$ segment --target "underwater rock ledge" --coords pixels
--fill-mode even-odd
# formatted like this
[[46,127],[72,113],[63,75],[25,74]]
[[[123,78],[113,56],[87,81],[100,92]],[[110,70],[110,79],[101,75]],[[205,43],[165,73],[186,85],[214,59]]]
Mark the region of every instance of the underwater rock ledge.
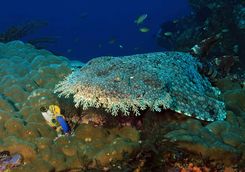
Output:
[[149,108],[153,111],[160,111],[163,109],[170,109],[183,114],[203,120],[210,121],[223,120],[226,118],[225,105],[219,98],[220,91],[211,85],[207,78],[201,75],[198,71],[198,66],[201,65],[198,60],[189,54],[180,52],[156,52],[154,53],[142,54],[120,57],[100,57],[92,59],[79,70],[75,70],[56,86],[55,91],[59,93],[59,96],[63,96],[68,97],[72,94],[77,107],[81,105],[84,110],[90,107],[101,107],[116,117],[121,112],[125,115],[129,115],[131,111],[136,115],[140,115],[140,111]]

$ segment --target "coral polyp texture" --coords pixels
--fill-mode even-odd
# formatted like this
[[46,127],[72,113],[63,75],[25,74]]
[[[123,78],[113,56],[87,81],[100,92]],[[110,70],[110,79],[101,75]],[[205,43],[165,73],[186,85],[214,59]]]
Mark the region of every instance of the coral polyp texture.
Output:
[[121,57],[110,57],[110,56],[94,58],[79,70],[75,70],[56,86],[55,91],[59,93],[59,96],[64,96],[66,97],[73,96],[76,107],[81,106],[84,110],[90,107],[103,108],[108,112],[115,116],[121,113],[128,116],[131,112],[136,115],[140,115],[140,111],[149,108],[153,111],[160,111],[164,109],[170,109],[183,114],[207,121],[224,120],[226,116],[225,107],[223,102],[219,98],[220,91],[211,85],[207,78],[198,73],[198,67],[201,65],[197,59],[186,53],[178,52],[155,52],[157,53],[139,54]]

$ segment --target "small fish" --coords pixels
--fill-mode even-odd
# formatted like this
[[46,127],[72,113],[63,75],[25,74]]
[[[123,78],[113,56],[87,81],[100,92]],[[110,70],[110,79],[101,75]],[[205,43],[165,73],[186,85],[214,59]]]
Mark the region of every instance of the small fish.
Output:
[[174,25],[175,24],[179,22],[179,20],[177,19],[175,20],[173,20]]
[[222,35],[223,34],[219,33],[215,35],[210,37],[203,40],[198,44],[194,45],[191,49],[191,53],[192,55],[200,58],[201,59],[202,59],[208,55],[210,50],[212,49],[215,44],[221,40],[222,36]]
[[216,68],[212,65],[209,63],[205,64],[203,66],[199,66],[198,71],[199,69],[199,72],[209,78],[210,81],[215,81],[215,80],[218,76],[218,72]]
[[229,29],[225,28],[226,29],[222,29],[222,32],[225,33],[229,32]]
[[116,37],[111,37],[109,41],[107,42],[110,44],[114,44],[116,41],[117,40]]
[[121,49],[124,48],[123,45],[119,45],[119,49],[120,47]]
[[150,29],[146,27],[141,27],[143,28],[139,28],[139,31],[145,33],[150,31]]
[[142,24],[147,17],[149,15],[145,14],[140,15],[135,21],[134,21],[137,25]]
[[166,32],[165,31],[164,36],[169,37],[171,37],[173,35],[172,32]]

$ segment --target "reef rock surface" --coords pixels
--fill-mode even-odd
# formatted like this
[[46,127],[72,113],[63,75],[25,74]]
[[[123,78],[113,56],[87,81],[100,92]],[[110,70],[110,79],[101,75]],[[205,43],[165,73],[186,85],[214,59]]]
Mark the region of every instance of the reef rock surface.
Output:
[[[102,166],[108,166],[113,161],[122,160],[125,153],[132,154],[139,146],[139,132],[132,127],[117,127],[108,129],[87,124],[80,124],[72,134],[65,136],[57,137],[57,132],[47,124],[40,111],[40,107],[44,106],[48,106],[52,104],[59,105],[64,112],[64,116],[68,117],[68,112],[64,109],[69,109],[68,105],[64,106],[60,104],[58,98],[53,92],[55,85],[73,70],[78,69],[84,64],[70,60],[62,56],[57,56],[46,50],[37,49],[30,44],[26,44],[20,41],[14,41],[6,43],[0,43],[0,153],[7,150],[11,155],[20,154],[23,158],[23,164],[10,171],[25,172],[31,172],[36,170],[41,171],[69,171],[73,169],[81,170],[88,167],[95,168],[99,164]],[[78,111],[76,115],[81,115]]]

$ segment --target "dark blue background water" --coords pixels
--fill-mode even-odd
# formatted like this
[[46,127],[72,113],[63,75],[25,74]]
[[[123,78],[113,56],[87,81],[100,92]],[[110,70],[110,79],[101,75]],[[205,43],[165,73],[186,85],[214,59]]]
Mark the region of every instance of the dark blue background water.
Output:
[[[188,14],[190,12],[187,0],[123,0],[125,1],[113,0],[57,0],[7,0],[1,3],[0,17],[1,19],[0,32],[12,25],[21,24],[31,20],[42,20],[48,22],[48,26],[39,30],[25,39],[32,37],[51,36],[55,37],[58,41],[54,44],[47,45],[47,48],[59,54],[66,56],[71,59],[78,59],[83,61],[87,61],[93,57],[105,55],[126,55],[130,54],[157,51],[162,50],[155,44],[155,36],[162,22],[174,19]],[[133,21],[142,14],[148,14],[147,18],[142,26],[147,26],[151,30],[146,33],[139,32],[139,28]],[[108,43],[111,40],[116,40],[113,44]]]

